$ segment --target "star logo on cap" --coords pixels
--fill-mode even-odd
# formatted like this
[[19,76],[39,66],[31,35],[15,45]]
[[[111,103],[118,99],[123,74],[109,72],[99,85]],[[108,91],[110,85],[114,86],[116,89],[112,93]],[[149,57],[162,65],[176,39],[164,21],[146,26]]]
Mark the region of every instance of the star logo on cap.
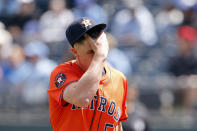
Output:
[[86,28],[91,25],[93,24],[89,21],[91,20],[85,19],[84,18],[81,20],[84,20],[80,23],[86,27],[84,28]]

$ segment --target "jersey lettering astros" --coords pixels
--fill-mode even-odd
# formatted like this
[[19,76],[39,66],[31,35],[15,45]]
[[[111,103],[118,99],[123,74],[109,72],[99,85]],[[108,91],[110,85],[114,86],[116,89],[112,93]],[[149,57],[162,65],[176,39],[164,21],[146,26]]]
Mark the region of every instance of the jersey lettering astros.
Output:
[[76,82],[80,79],[84,72],[80,69],[75,60],[58,65],[52,72],[50,79],[50,87],[48,91],[49,97],[49,102],[50,120],[52,127],[54,131],[110,131],[114,131],[119,123],[120,122],[127,120],[126,105],[127,83],[125,78],[123,74],[108,65],[105,65],[106,74],[102,78],[100,82],[100,86],[96,94],[91,102],[88,107],[82,108],[77,106],[73,104],[68,103],[63,100],[63,93],[64,89],[68,87],[71,83]]

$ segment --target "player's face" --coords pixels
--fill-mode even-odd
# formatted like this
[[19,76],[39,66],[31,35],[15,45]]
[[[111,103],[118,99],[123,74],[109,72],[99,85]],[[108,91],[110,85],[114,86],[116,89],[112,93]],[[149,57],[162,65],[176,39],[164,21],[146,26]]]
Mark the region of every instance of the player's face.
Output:
[[87,70],[91,62],[94,55],[94,52],[91,47],[90,44],[94,44],[95,40],[89,41],[85,39],[84,41],[83,39],[83,42],[79,44],[75,44],[74,48],[72,48],[72,51],[76,57],[77,62],[79,65],[84,71]]

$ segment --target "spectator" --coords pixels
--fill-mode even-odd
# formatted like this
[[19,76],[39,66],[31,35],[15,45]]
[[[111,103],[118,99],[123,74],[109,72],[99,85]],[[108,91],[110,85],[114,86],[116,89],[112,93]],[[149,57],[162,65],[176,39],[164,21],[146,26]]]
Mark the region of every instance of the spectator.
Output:
[[109,51],[107,59],[108,61],[112,66],[113,67],[119,70],[124,73],[127,77],[130,76],[131,76],[132,71],[130,61],[128,57],[122,50],[118,49],[117,45],[118,45],[117,41],[111,34],[107,33],[107,37],[109,45]]
[[17,0],[0,0],[0,16],[4,16],[5,17],[16,14],[19,10],[20,6],[20,2]]
[[49,9],[50,10],[46,12],[41,16],[40,23],[40,29],[42,38],[45,42],[49,43],[60,42],[64,40],[65,40],[65,30],[68,25],[74,20],[74,16],[72,12],[68,9],[66,8],[66,4],[64,0],[50,0]]
[[197,74],[197,59],[194,53],[195,46],[196,42],[197,33],[195,29],[193,27],[189,26],[183,26],[179,28],[177,34],[178,32],[178,42],[177,40],[178,51],[179,51],[177,56],[176,56],[170,60],[169,70],[173,75],[178,76],[184,75]]
[[[0,24],[0,84],[1,82],[0,87],[0,94],[3,94],[6,92],[3,92],[8,90],[4,78],[7,72],[6,68],[6,64],[5,64],[7,59],[11,52],[11,50],[10,50],[12,46],[12,40],[13,40],[11,35],[5,28],[4,24],[1,21]],[[4,97],[3,97],[4,95],[2,95],[1,99],[3,100],[1,102],[0,100],[0,105],[4,99]]]
[[55,66],[57,65],[56,62],[53,61],[47,58],[49,54],[49,49],[44,43],[37,41],[27,44],[24,48],[24,52],[27,58],[27,59],[24,64],[27,65],[26,71],[23,67],[23,71],[25,71],[26,77],[22,82],[24,88],[21,95],[25,103],[30,104],[28,105],[37,104],[41,104],[46,103],[47,96],[47,92],[46,91],[48,87],[48,82],[50,74],[50,73]]
[[[196,88],[192,88],[197,84],[192,85],[187,83],[189,82],[186,81],[191,81],[190,78],[196,78],[190,76],[195,75],[197,74],[197,58],[195,52],[196,41],[197,36],[197,32],[194,28],[190,26],[185,25],[180,27],[179,27],[177,32],[178,38],[177,42],[178,52],[177,56],[174,57],[169,60],[169,67],[168,69],[171,74],[177,77],[178,83],[179,86],[184,88],[184,90],[180,90],[183,92],[184,98],[183,104],[186,109],[192,110],[196,103],[193,103],[193,102],[197,97],[196,92],[197,92]],[[182,84],[179,83],[181,82]]]
[[156,44],[157,40],[157,38],[155,26],[153,17],[150,11],[143,5],[143,1],[141,0],[124,0],[124,1],[126,8],[123,9],[117,12],[114,18],[111,29],[112,34],[118,39],[120,44],[124,44],[128,45],[140,43],[144,43],[146,45],[152,45]]
[[21,101],[31,105],[32,104],[39,104],[45,102],[47,97],[46,94],[46,90],[48,87],[48,81],[50,74],[51,70],[56,66],[55,62],[47,58],[49,51],[48,47],[43,43],[39,42],[31,42],[24,47],[24,54],[22,48],[16,45],[14,46],[13,47],[12,55],[10,56],[9,67],[9,73],[7,73],[7,78],[9,83],[12,85],[13,89],[11,90],[11,94],[18,98],[22,98]]
[[23,41],[22,39],[23,43],[29,43],[33,41],[39,41],[41,39],[39,25],[39,21],[35,19],[31,19],[33,20],[28,21],[24,26],[22,34]]
[[97,23],[106,23],[107,25],[108,21],[108,18],[105,11],[104,10],[101,6],[96,3],[96,0],[75,0],[75,3],[76,5],[73,12],[74,12],[74,13],[77,18],[86,17],[94,19]]
[[139,96],[138,89],[135,84],[131,84],[131,81],[128,85],[128,93],[127,102],[128,114],[129,120],[124,123],[123,122],[123,127],[124,131],[150,131],[150,126],[148,120],[148,111],[144,105],[138,100],[138,94]]
[[11,34],[13,38],[14,42],[15,43],[19,44],[23,44],[22,32],[23,32],[24,25],[29,21],[38,17],[39,13],[40,12],[36,9],[34,0],[18,0],[19,4],[20,4],[19,9],[19,10],[15,15],[11,15],[4,19],[3,19],[4,21],[3,22],[5,23],[8,30]]
[[5,25],[0,21],[0,37],[1,35],[0,40],[0,60],[6,58],[8,56],[9,50],[12,44],[13,40],[13,39],[10,33],[5,29]]
[[168,32],[166,31],[172,29],[179,25],[183,23],[184,19],[184,15],[182,11],[179,9],[175,7],[173,6],[175,5],[169,4],[164,4],[164,9],[157,13],[155,19],[156,17],[156,22],[158,31],[162,36],[165,34],[162,34]]
[[65,30],[70,23],[74,20],[74,16],[72,12],[68,9],[66,8],[66,4],[64,0],[50,0],[49,9],[49,10],[42,15],[40,21],[40,27],[41,39],[45,42],[46,42],[50,49],[50,58],[51,58],[59,62],[61,57],[64,53],[64,52],[68,52],[68,45],[67,43],[65,47],[65,41],[66,39],[65,34]]

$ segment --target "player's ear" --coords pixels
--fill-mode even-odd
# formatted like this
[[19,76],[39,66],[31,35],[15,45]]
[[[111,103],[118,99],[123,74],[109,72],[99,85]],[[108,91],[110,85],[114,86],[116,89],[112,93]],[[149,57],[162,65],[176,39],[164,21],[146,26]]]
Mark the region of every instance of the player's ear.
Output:
[[77,51],[74,47],[70,49],[72,53],[76,56],[77,56]]

